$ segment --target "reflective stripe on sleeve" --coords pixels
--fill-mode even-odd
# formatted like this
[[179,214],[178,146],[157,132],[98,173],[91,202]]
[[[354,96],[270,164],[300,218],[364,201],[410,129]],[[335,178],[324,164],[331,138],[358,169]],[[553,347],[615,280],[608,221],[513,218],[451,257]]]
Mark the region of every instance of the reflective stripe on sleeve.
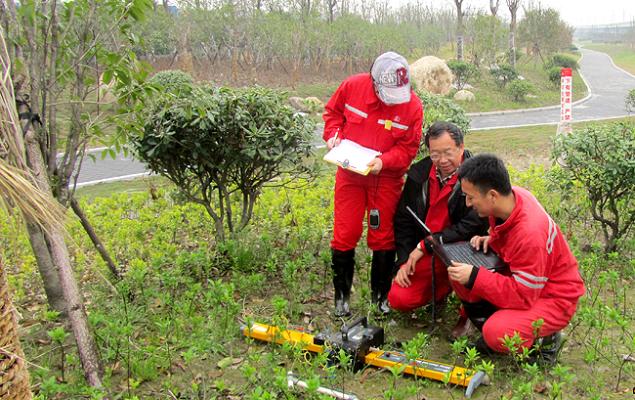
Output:
[[545,277],[541,277],[535,276],[526,272],[522,271],[514,271],[514,273],[521,275],[529,279],[533,280],[537,282],[547,282],[549,278]]
[[545,284],[534,284],[529,282],[517,275],[513,275],[514,279],[515,280],[525,286],[532,289],[541,289],[545,287]]

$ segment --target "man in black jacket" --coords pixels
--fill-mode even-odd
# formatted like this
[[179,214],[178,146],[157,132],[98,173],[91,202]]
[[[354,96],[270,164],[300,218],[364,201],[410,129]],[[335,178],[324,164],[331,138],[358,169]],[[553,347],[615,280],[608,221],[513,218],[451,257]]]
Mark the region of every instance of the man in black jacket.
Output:
[[[470,157],[470,152],[464,149],[463,134],[456,125],[446,122],[436,122],[429,129],[425,137],[425,143],[431,155],[412,165],[407,174],[407,179],[394,218],[395,241],[397,249],[397,272],[388,296],[388,300],[392,308],[401,311],[410,311],[426,304],[432,300],[432,283],[434,270],[435,287],[435,300],[442,300],[452,291],[446,269],[441,260],[433,256],[423,241],[425,232],[405,208],[409,205],[434,233],[435,237],[444,243],[471,239],[475,235],[484,235],[487,231],[488,223],[487,219],[479,217],[477,213],[467,206],[456,173],[463,160]],[[463,314],[453,334],[461,334],[466,327],[467,319]]]

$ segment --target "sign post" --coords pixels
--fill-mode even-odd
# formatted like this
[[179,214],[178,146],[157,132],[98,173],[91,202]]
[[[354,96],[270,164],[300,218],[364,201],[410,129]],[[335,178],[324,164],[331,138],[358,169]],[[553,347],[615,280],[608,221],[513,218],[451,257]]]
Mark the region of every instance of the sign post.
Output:
[[558,134],[565,133],[570,133],[572,129],[571,122],[572,124],[572,93],[573,89],[572,84],[572,68],[561,68],[561,108],[560,121],[558,127]]

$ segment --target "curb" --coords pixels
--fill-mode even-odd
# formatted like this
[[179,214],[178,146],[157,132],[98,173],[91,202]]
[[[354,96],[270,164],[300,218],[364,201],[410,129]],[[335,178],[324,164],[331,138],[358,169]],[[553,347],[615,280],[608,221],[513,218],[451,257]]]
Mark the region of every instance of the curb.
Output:
[[95,185],[102,183],[105,183],[118,181],[133,180],[140,177],[146,176],[150,176],[151,172],[150,171],[139,173],[127,175],[108,178],[90,181],[78,183],[75,187],[78,188]]
[[[494,127],[471,128],[469,132],[476,131],[497,130],[502,129],[519,128],[524,127],[545,126],[558,125],[559,121],[557,122],[547,122],[527,124],[510,125]],[[631,114],[622,114],[624,115],[608,116],[609,117],[592,118],[576,120],[572,121],[573,125],[574,124],[585,122],[589,122],[600,121],[623,118],[635,117],[635,115]]]
[[[484,112],[467,113],[466,115],[469,117],[491,116],[496,115],[504,115],[516,113],[524,113],[536,111],[543,111],[548,110],[559,109],[562,105],[553,105],[551,106],[546,106],[533,108],[517,109],[504,110]],[[583,74],[578,69],[578,73],[582,79],[587,89],[587,96],[572,103],[572,107],[583,103],[591,99],[593,95],[592,90]],[[583,53],[579,61],[583,59],[584,56]]]
[[619,70],[633,78],[635,78],[635,75],[616,65],[613,59],[609,54],[594,50],[588,49],[585,50],[592,51],[603,54],[609,58],[613,67]]

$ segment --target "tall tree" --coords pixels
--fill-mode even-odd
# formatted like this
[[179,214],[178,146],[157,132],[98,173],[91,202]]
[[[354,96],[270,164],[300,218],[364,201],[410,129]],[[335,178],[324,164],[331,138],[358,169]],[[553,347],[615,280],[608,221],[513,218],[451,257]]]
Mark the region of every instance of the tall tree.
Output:
[[507,5],[511,16],[509,38],[509,58],[510,64],[515,70],[516,66],[516,52],[515,37],[517,25],[517,12],[519,7],[522,0],[506,0]]
[[[496,27],[496,21],[498,21],[497,14],[500,4],[500,0],[490,0],[489,4],[490,8],[491,15],[493,19],[491,26],[491,33],[492,43],[496,43],[496,34],[497,36]],[[490,60],[489,60],[491,64],[495,64],[496,60],[496,48],[491,53]]]
[[463,4],[465,0],[453,0],[456,7],[457,15],[457,26],[456,24],[457,34],[456,41],[457,47],[457,51],[456,56],[457,60],[462,61],[464,53],[464,20],[464,13]]
[[572,43],[572,33],[573,29],[561,20],[559,13],[555,9],[549,8],[532,8],[524,10],[524,18],[519,22],[518,29],[518,40],[522,46],[526,47],[529,53],[539,56],[544,64],[547,57],[560,50],[568,48]]
[[[10,71],[11,67],[10,60],[4,37],[4,26],[0,26],[0,208],[16,207],[24,217],[45,231],[57,230],[61,229],[60,223],[64,218],[63,210],[51,195],[38,189],[35,185],[36,179],[33,172],[28,166],[24,157],[22,132],[19,123]],[[6,277],[6,269],[2,259],[0,259],[0,374],[2,380],[0,387],[0,399],[31,399],[29,377],[25,359],[18,336],[18,326],[9,286]]]
[[494,18],[495,17],[497,16],[497,12],[500,4],[500,0],[490,0],[490,8],[491,14]]
[[[36,184],[39,189],[54,196],[66,208],[73,200],[75,185],[88,144],[92,141],[105,139],[104,128],[118,124],[123,128],[130,122],[112,104],[136,104],[134,99],[142,89],[138,83],[144,75],[137,66],[135,56],[130,49],[130,20],[140,19],[152,6],[151,0],[135,0],[125,4],[115,0],[77,0],[70,2],[23,0],[18,8],[13,0],[7,0],[7,7],[10,11],[2,16],[10,30],[8,34],[13,38],[8,53],[23,137],[23,158],[36,177]],[[59,289],[63,300],[48,301],[54,306],[62,307],[71,325],[87,382],[92,386],[101,387],[99,360],[87,320],[80,289],[74,276],[68,250],[62,232],[58,229],[43,230],[36,222],[26,219],[32,245],[48,296],[51,288]],[[103,86],[110,87],[113,92],[126,94],[115,100],[106,101],[102,96]],[[70,113],[62,131],[58,110],[64,105]],[[107,106],[116,111],[114,116],[103,113]],[[103,245],[95,243],[99,252],[104,255]],[[64,141],[63,152],[58,154],[61,141]],[[115,276],[119,273],[112,263],[111,269]],[[121,142],[113,142],[120,149]]]
[[338,0],[325,0],[325,6],[326,6],[328,22],[331,23],[334,21],[335,11],[337,6]]

